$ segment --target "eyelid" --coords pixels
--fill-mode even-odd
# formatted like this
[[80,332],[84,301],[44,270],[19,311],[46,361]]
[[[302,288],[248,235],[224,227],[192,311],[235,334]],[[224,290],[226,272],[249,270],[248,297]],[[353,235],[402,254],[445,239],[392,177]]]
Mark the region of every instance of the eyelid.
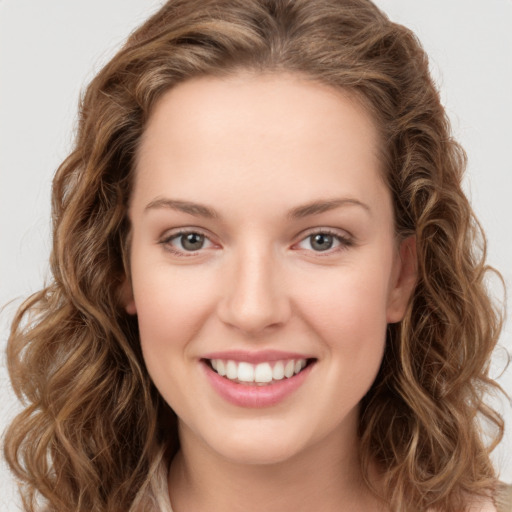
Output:
[[204,229],[191,226],[189,227],[182,227],[166,231],[158,240],[158,244],[162,245],[166,250],[180,257],[186,257],[195,256],[204,251],[205,247],[195,251],[179,250],[171,245],[171,241],[180,237],[181,236],[189,234],[201,234],[213,246],[215,245],[210,236]]
[[[295,246],[299,244],[315,234],[324,234],[332,236],[340,243],[336,248],[328,249],[324,251],[318,251],[302,249],[313,253],[317,256],[328,256],[353,246],[355,242],[354,238],[351,234],[344,230],[340,230],[333,228],[314,227],[307,230],[300,235],[300,239],[293,245]],[[180,250],[171,246],[170,242],[184,235],[193,233],[202,235],[211,245],[215,245],[211,237],[204,229],[192,226],[188,227],[182,227],[168,231],[160,237],[158,243],[162,245],[168,251],[178,256],[188,257],[197,255],[207,248],[202,248],[195,251]]]
[[295,246],[306,240],[316,234],[324,234],[332,236],[338,240],[339,244],[337,247],[325,250],[326,251],[315,251],[311,249],[302,249],[315,254],[315,256],[329,256],[344,250],[356,244],[353,236],[345,230],[341,230],[330,228],[315,227],[310,229],[305,232],[301,233],[301,237]]
[[338,237],[348,239],[354,239],[353,235],[344,229],[318,226],[318,227],[310,228],[300,233],[301,240],[311,235],[320,233],[325,234],[329,234]]

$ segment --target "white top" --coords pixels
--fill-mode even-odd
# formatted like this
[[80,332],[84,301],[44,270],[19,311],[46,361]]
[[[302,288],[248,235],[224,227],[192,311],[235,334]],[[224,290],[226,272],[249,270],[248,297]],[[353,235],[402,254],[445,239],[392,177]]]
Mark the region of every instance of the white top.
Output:
[[[499,482],[496,491],[496,495],[492,501],[491,499],[485,500],[478,498],[472,505],[471,512],[512,512],[512,485]],[[159,512],[173,512],[169,496],[169,492],[165,492],[163,496],[159,495],[154,497],[158,507]],[[168,490],[168,474],[167,469],[164,464],[161,464],[158,476],[159,483],[158,488]]]

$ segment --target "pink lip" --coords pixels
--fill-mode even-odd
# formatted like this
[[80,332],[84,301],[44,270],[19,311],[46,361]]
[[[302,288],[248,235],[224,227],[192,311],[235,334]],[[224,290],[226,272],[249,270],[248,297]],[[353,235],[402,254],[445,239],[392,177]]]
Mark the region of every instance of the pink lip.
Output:
[[232,351],[212,352],[201,357],[204,359],[217,359],[239,361],[250,362],[248,363],[257,364],[263,362],[269,362],[282,360],[299,359],[310,359],[314,356],[296,353],[271,350],[252,352],[240,350],[230,350]]
[[[274,383],[262,386],[247,384],[241,384],[232,381],[219,375],[203,360],[201,365],[210,383],[217,393],[228,402],[241,407],[260,408],[274,406],[282,401],[294,392],[302,385],[309,375],[314,364],[310,364],[299,373],[290,378],[285,378]],[[213,359],[225,359],[225,352],[222,357],[213,357]],[[293,357],[286,356],[279,359],[293,359]],[[248,359],[240,359],[246,361]]]

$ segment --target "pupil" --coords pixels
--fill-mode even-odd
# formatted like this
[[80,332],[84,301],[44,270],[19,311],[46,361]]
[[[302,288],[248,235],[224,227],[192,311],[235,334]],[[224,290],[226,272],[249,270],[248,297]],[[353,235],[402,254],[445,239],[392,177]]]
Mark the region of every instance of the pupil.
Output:
[[324,234],[317,234],[313,236],[312,247],[320,251],[324,251],[331,248],[333,243],[333,239],[332,235]]
[[196,250],[202,247],[204,240],[204,236],[200,234],[196,233],[190,233],[182,236],[182,244],[185,249],[190,250]]

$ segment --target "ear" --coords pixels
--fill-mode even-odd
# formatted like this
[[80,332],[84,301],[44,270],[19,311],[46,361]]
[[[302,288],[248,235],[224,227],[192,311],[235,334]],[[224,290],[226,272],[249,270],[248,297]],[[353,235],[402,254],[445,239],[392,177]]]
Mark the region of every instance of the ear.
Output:
[[133,293],[132,285],[130,279],[126,276],[123,282],[120,287],[119,292],[120,302],[123,307],[127,313],[134,316],[137,312],[136,306]]
[[402,320],[407,308],[410,299],[414,291],[417,281],[417,261],[416,236],[410,236],[401,242],[398,252],[395,257],[388,300],[387,315],[387,323],[394,323]]

